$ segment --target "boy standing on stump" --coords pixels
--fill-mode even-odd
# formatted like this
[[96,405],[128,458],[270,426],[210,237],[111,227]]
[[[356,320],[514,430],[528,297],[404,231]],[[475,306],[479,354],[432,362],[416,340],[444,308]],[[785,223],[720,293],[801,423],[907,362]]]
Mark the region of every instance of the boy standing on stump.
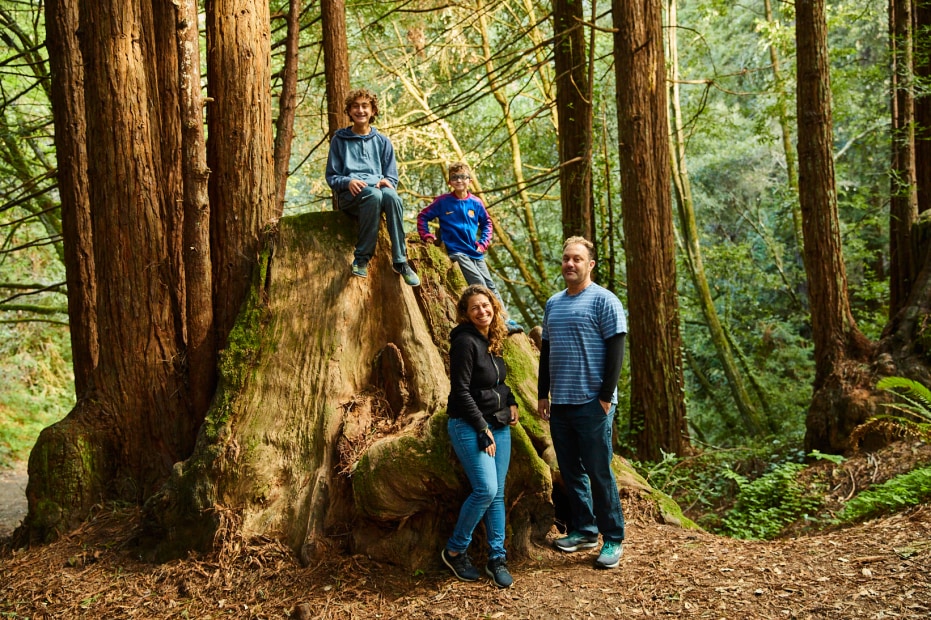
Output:
[[[452,191],[437,198],[417,215],[417,229],[421,240],[428,244],[434,244],[437,239],[429,230],[428,223],[436,218],[439,222],[442,236],[450,260],[458,264],[468,284],[484,286],[496,296],[504,308],[504,303],[491,277],[484,255],[491,242],[492,232],[492,221],[482,200],[469,192],[472,173],[468,165],[460,161],[450,164],[448,171],[448,183]],[[513,320],[507,319],[508,334],[519,333],[524,330]]]

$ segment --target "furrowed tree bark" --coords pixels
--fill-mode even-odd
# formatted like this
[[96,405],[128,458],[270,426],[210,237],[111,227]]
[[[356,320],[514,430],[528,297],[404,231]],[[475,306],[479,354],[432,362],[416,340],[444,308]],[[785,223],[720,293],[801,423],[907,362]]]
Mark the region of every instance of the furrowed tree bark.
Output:
[[[917,96],[915,102],[915,147],[918,212],[923,214],[931,209],[931,94],[926,87]],[[931,0],[916,0],[915,15],[915,30],[916,36],[914,40],[915,78],[927,85],[931,79]],[[924,264],[924,257],[920,257],[919,264]],[[924,251],[929,251],[926,244]]]
[[183,243],[186,326],[185,338],[189,388],[188,392],[193,422],[199,426],[208,407],[216,386],[216,337],[213,318],[212,281],[212,268],[210,260],[210,212],[208,182],[210,172],[207,168],[201,83],[197,0],[184,0],[177,7],[177,40],[179,65],[183,195]]
[[890,291],[889,317],[896,315],[906,302],[920,267],[919,258],[913,244],[913,230],[918,218],[918,192],[916,160],[916,111],[914,70],[915,58],[914,50],[915,0],[893,0],[890,4],[890,45],[892,49],[892,98],[892,163],[890,197]]
[[661,0],[648,0],[636,3],[614,0],[613,11],[620,163],[628,282],[628,300],[631,347],[631,421],[635,430],[637,455],[643,460],[660,460],[663,452],[681,454],[689,449],[683,393],[684,385],[681,354],[669,170],[669,144]]
[[348,48],[346,29],[345,0],[321,0],[321,14],[323,34],[323,44],[326,84],[327,118],[330,138],[339,129],[347,124],[347,116],[345,110],[345,99],[350,91]]
[[[159,30],[173,31],[173,22],[139,4],[113,1],[80,3],[80,24],[86,118],[87,154],[88,199],[94,207],[90,214],[97,282],[96,311],[100,354],[94,376],[93,398],[82,398],[65,419],[42,432],[30,456],[26,528],[34,538],[46,538],[77,523],[104,496],[140,502],[164,480],[172,464],[189,453],[193,437],[178,430],[190,429],[181,364],[181,338],[173,278],[175,274],[167,205],[181,195],[177,177],[166,174],[165,164],[177,151],[178,121],[163,114],[165,103],[178,105],[171,87],[158,82],[164,75],[159,63],[177,63],[175,48]],[[77,30],[69,20],[66,27]]]
[[211,241],[213,276],[214,317],[218,346],[223,347],[251,281],[252,270],[256,265],[263,232],[274,224],[276,199],[270,85],[270,33],[268,4],[259,0],[208,0],[206,5],[208,94],[212,101],[207,109],[208,132],[207,161],[210,169]]
[[580,235],[594,242],[592,225],[593,219],[592,158],[592,91],[589,79],[589,70],[583,26],[583,2],[579,0],[554,0],[553,6],[554,34],[553,50],[556,73],[556,105],[559,124],[558,140],[560,167],[560,196],[562,208],[562,229],[564,238]]
[[76,396],[82,399],[91,389],[98,356],[96,309],[96,285],[90,217],[90,206],[87,174],[86,131],[83,84],[84,76],[83,63],[77,36],[78,0],[46,0],[45,15],[51,77],[50,91],[55,131],[55,142],[66,276],[68,291],[69,320]]
[[833,138],[827,33],[823,0],[799,0],[796,4],[796,28],[798,76],[797,115],[798,119],[799,189],[804,231],[804,257],[810,300],[815,363],[814,396],[807,415],[805,445],[806,452],[816,449],[827,452],[842,452],[846,450],[850,431],[871,413],[871,404],[846,389],[857,382],[854,369],[847,362],[866,361],[871,351],[871,344],[858,330],[849,305],[846,270],[842,255],[834,177]]
[[285,60],[282,72],[282,84],[279,96],[279,111],[277,120],[274,147],[275,180],[277,189],[276,193],[277,199],[275,210],[276,217],[280,217],[283,211],[285,201],[291,150],[294,133],[294,122],[296,107],[297,81],[298,73],[301,5],[300,0],[290,0],[287,21],[287,31],[285,45]]

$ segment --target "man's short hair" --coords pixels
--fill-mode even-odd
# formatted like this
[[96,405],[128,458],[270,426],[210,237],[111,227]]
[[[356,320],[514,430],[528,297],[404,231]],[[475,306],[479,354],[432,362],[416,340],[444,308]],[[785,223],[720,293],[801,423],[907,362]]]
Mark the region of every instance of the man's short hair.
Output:
[[345,107],[344,111],[351,120],[350,110],[353,103],[360,99],[368,100],[370,102],[372,110],[372,115],[371,120],[374,120],[379,114],[377,94],[365,88],[361,89],[352,90],[347,96],[345,100]]
[[583,246],[587,249],[589,260],[594,260],[595,252],[594,244],[582,236],[572,236],[565,240],[563,247],[563,253],[566,249],[569,245],[577,244]]
[[472,172],[468,164],[460,161],[451,163],[448,167],[448,175],[451,176],[458,173],[463,173],[472,176]]

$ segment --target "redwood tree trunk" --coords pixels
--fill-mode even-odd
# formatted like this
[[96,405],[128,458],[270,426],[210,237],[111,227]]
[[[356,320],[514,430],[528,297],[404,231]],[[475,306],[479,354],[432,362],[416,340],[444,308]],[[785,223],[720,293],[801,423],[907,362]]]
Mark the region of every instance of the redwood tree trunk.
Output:
[[[918,212],[923,213],[931,209],[931,95],[926,86],[915,99],[916,142],[915,147]],[[915,31],[917,35],[914,40],[915,77],[926,85],[931,81],[931,0],[917,0],[915,11]],[[923,256],[918,263],[923,264]],[[929,251],[926,245],[925,252]]]
[[662,24],[662,4],[660,0],[637,2],[613,0],[615,60],[624,229],[626,241],[628,277],[628,300],[631,347],[631,422],[636,431],[636,445],[639,459],[660,460],[663,452],[684,453],[689,446],[685,414],[673,233],[669,165],[669,143]]
[[183,238],[185,309],[185,337],[189,387],[188,391],[194,429],[198,426],[206,411],[215,388],[217,351],[213,318],[212,275],[210,256],[209,222],[210,214],[208,188],[209,171],[206,162],[201,81],[197,0],[186,0],[177,8],[179,73],[181,82],[180,97],[182,159],[183,197]]
[[914,72],[914,0],[893,0],[890,4],[890,41],[893,62],[892,79],[893,86],[892,99],[892,173],[890,199],[890,293],[889,316],[894,316],[905,304],[920,267],[912,241],[914,227],[918,217],[918,204],[916,154],[916,118]]
[[83,398],[91,387],[93,374],[97,366],[98,352],[96,313],[96,278],[94,266],[87,171],[86,130],[84,106],[84,74],[82,58],[77,37],[78,0],[47,0],[45,14],[48,52],[51,72],[51,99],[55,129],[55,143],[58,172],[58,186],[62,215],[62,229],[68,297],[69,318],[76,397]]
[[268,3],[260,0],[207,0],[207,31],[208,93],[212,101],[207,110],[208,130],[207,159],[210,170],[211,236],[214,294],[214,314],[218,345],[223,348],[250,283],[264,230],[274,224],[276,199],[270,84],[270,20]]
[[[174,242],[180,184],[172,158],[177,159],[179,129],[177,116],[165,112],[177,107],[177,86],[165,84],[167,63],[177,68],[171,12],[153,13],[147,3],[110,0],[80,3],[79,14],[84,77],[87,161],[88,199],[94,207],[90,214],[97,282],[96,300],[99,352],[92,398],[83,398],[64,420],[44,430],[30,456],[28,494],[30,511],[27,521],[34,536],[47,536],[80,520],[95,502],[108,495],[139,502],[163,482],[173,463],[185,457],[193,445],[181,368],[182,348],[176,279],[179,268],[173,261],[181,245]],[[75,127],[63,127],[63,139],[80,139]],[[76,23],[68,20],[62,27],[76,31]]]
[[276,126],[274,149],[276,196],[275,215],[279,218],[283,211],[285,201],[291,150],[294,133],[294,122],[296,106],[297,76],[298,72],[301,4],[300,0],[290,0],[287,21],[287,31],[285,45],[285,58],[282,74],[282,84],[279,96],[279,110]]
[[339,129],[347,124],[347,116],[345,112],[345,100],[350,90],[348,48],[346,29],[345,4],[344,0],[321,0],[321,10],[326,87],[327,114],[329,133],[330,137]]
[[796,25],[798,76],[797,114],[798,118],[799,192],[803,218],[804,258],[809,287],[815,363],[814,397],[806,420],[805,451],[816,449],[828,452],[843,452],[847,447],[849,431],[869,414],[869,406],[859,407],[848,391],[849,383],[858,383],[850,373],[844,374],[847,363],[866,359],[872,346],[859,331],[850,310],[837,211],[833,156],[833,139],[827,34],[823,0],[799,0],[796,4]]
[[553,6],[554,26],[554,56],[556,72],[556,103],[559,128],[558,137],[560,165],[560,192],[562,208],[562,226],[564,239],[578,234],[594,241],[592,226],[593,219],[592,202],[592,96],[585,45],[583,22],[583,2],[579,0],[554,0]]

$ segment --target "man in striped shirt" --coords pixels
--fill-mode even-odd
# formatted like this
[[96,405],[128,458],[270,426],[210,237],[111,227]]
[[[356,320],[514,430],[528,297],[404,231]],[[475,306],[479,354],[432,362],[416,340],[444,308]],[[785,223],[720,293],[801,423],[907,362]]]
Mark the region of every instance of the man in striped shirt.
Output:
[[538,387],[538,412],[543,420],[549,420],[558,466],[567,491],[571,512],[567,536],[555,540],[555,547],[566,552],[597,547],[599,532],[603,539],[602,549],[595,563],[596,568],[615,568],[619,565],[624,537],[624,517],[611,464],[613,456],[612,435],[617,398],[617,386],[622,364],[627,326],[623,306],[615,295],[592,281],[591,274],[595,264],[592,243],[581,237],[570,237],[563,245],[562,273],[568,289],[552,296],[547,302],[544,316]]

